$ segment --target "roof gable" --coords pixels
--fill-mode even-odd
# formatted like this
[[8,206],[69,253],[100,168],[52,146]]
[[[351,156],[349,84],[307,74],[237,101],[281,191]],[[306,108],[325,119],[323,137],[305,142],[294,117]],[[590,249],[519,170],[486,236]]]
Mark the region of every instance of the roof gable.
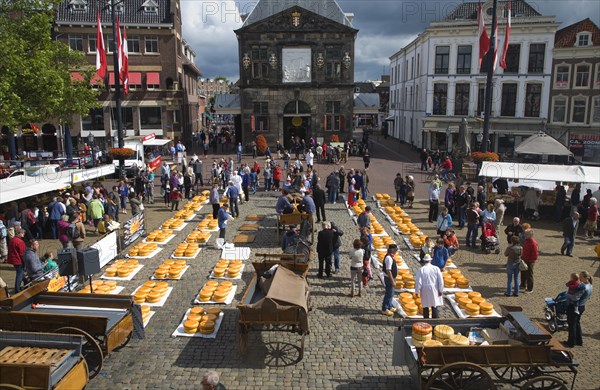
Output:
[[[461,20],[477,20],[478,8],[479,2],[466,2],[461,4],[457,7],[444,18],[442,20],[446,21]],[[512,3],[512,18],[540,16],[542,15],[524,0],[514,0]],[[498,10],[498,16],[502,15],[504,8],[507,7],[508,1],[504,0],[505,1],[498,1],[497,12]],[[493,4],[489,1],[482,4],[484,12]],[[486,15],[486,19],[491,20],[491,15]]]
[[294,6],[278,13],[262,19],[249,25],[244,25],[234,32],[262,32],[267,31],[271,33],[276,32],[284,32],[282,33],[316,31],[320,32],[341,31],[347,31],[355,34],[359,31],[347,25],[339,24],[336,21],[298,6]]
[[346,26],[352,27],[351,21],[342,10],[336,0],[259,0],[259,1],[245,20],[242,28],[258,22],[280,13],[284,11],[295,7],[299,7]]
[[[170,8],[171,4],[171,0],[128,0],[121,3],[122,10],[119,14],[120,22],[122,26],[132,25],[149,25],[172,24],[173,20]],[[63,0],[57,5],[56,20],[56,24],[82,24],[95,25],[97,22],[97,12],[100,8],[101,22],[104,24],[112,24],[110,8],[106,6],[106,0]],[[71,5],[75,2],[82,2],[87,3],[87,7],[83,10],[74,11]],[[146,11],[147,4],[152,3],[156,5],[156,12],[150,12]]]
[[571,48],[575,46],[577,34],[586,31],[591,33],[592,37],[590,46],[600,46],[600,29],[591,19],[587,18],[557,31],[555,35],[555,48]]

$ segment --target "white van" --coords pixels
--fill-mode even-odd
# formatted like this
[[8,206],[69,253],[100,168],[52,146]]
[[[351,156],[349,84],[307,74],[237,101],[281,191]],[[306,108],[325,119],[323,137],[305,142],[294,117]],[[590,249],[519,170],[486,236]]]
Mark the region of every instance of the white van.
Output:
[[[134,150],[134,156],[124,159],[124,165],[123,167],[126,173],[135,171],[137,168],[141,169],[145,167],[145,159],[142,140],[142,137],[129,137],[125,138],[124,143],[124,148],[128,148]],[[115,170],[118,172],[120,164],[118,159],[113,159],[113,165],[115,166]]]

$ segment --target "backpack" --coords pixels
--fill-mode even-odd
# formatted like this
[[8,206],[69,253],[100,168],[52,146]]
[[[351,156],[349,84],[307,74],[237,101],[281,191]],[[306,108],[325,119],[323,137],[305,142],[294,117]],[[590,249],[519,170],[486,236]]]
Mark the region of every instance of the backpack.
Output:
[[72,239],[80,238],[79,237],[79,232],[75,223],[70,223],[66,231],[68,237]]

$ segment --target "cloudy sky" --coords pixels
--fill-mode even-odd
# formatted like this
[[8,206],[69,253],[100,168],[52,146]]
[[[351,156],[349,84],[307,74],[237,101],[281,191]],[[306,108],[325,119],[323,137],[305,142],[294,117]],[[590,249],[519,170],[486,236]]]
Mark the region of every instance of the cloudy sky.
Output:
[[[425,29],[430,21],[442,19],[463,1],[459,0],[421,0],[415,1],[393,0],[337,0],[343,11],[354,13],[353,27],[360,30],[355,44],[356,58],[355,81],[379,79],[382,72],[387,75],[390,56],[415,38],[417,34]],[[205,78],[224,76],[234,83],[238,78],[238,43],[233,30],[242,26],[240,14],[246,14],[251,11],[258,0],[181,0],[184,37],[197,53],[196,62]],[[533,0],[527,2],[544,15],[555,15],[563,27],[590,16],[596,24],[600,26],[600,0]]]

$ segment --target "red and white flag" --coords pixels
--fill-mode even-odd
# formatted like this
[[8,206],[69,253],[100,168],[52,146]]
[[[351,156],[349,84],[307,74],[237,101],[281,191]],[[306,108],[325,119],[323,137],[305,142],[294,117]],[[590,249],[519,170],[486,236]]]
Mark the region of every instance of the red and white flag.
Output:
[[478,9],[478,27],[479,49],[479,64],[481,67],[481,63],[485,55],[489,50],[490,46],[490,40],[486,30],[482,7],[481,2],[479,2]]
[[107,70],[106,51],[105,51],[103,35],[101,24],[100,12],[98,9],[97,18],[97,28],[96,51],[96,72],[98,76],[103,79],[106,75]]
[[510,37],[511,23],[511,1],[509,0],[508,4],[507,15],[507,22],[506,26],[505,37],[502,56],[500,62],[500,66],[505,70],[507,66],[506,61],[506,57],[509,44]]
[[123,35],[121,50],[121,62],[120,79],[122,83],[124,93],[127,94],[129,90],[128,84],[129,80],[128,65],[128,48],[126,31],[124,26]]
[[494,38],[495,36],[494,42],[494,46],[493,67],[493,72],[494,70],[495,72],[498,61],[497,52],[498,54],[498,31],[497,14],[496,17],[496,27],[494,33]]
[[113,50],[117,50],[112,54],[117,56],[118,60],[118,72],[116,69],[115,72],[116,74],[117,72],[120,78],[120,76],[122,68],[122,39],[120,29],[120,23],[118,15],[116,18],[116,41],[114,44],[115,48],[114,46]]

